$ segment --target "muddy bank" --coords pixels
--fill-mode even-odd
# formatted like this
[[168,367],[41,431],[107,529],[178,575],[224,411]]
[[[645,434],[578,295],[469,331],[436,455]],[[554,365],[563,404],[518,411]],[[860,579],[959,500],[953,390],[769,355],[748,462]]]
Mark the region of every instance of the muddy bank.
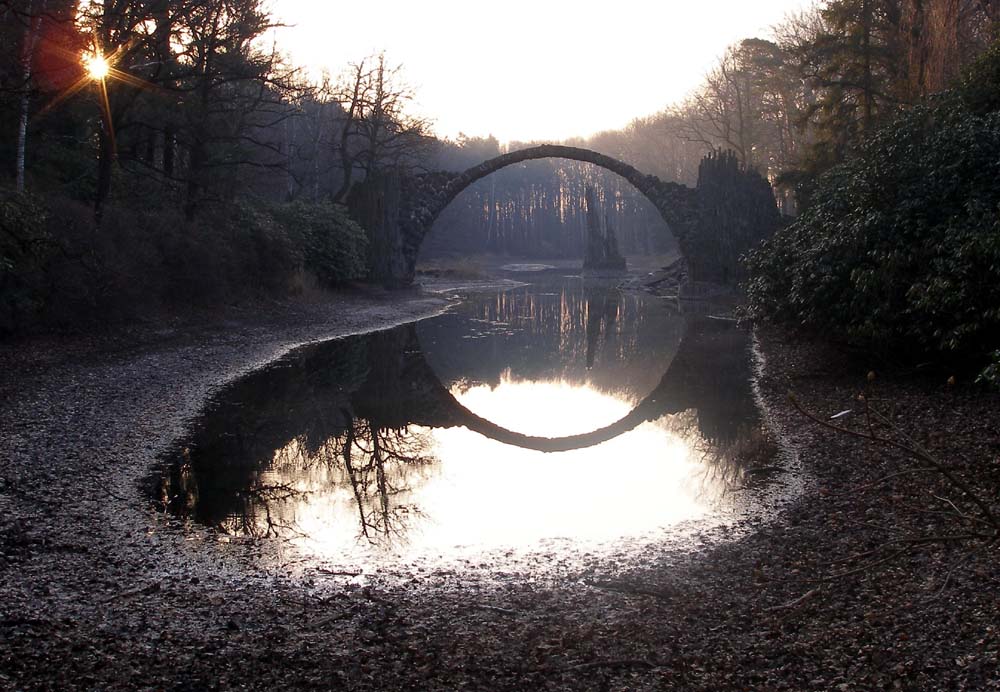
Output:
[[[746,538],[718,543],[709,535],[700,554],[652,548],[633,561],[567,569],[559,578],[539,580],[529,571],[494,572],[489,565],[377,575],[360,584],[349,575],[256,566],[267,545],[232,541],[154,513],[139,493],[139,480],[162,450],[178,437],[213,388],[302,342],[415,319],[443,308],[443,298],[415,296],[405,301],[354,296],[333,303],[234,318],[227,324],[182,326],[160,335],[147,331],[119,340],[25,345],[0,351],[0,594],[0,688],[23,689],[458,689],[999,689],[997,546],[977,539],[907,544],[907,551],[883,562],[900,539],[969,531],[933,497],[962,502],[936,475],[898,475],[872,488],[872,482],[910,467],[901,455],[822,430],[791,409],[784,394],[792,387],[806,408],[827,414],[855,408],[867,369],[817,345],[787,341],[780,334],[760,333],[761,391],[776,429],[793,444],[812,481],[803,498]],[[998,397],[933,382],[880,378],[870,395],[890,406],[900,425],[918,433],[929,450],[962,464],[981,489],[1000,488]]]

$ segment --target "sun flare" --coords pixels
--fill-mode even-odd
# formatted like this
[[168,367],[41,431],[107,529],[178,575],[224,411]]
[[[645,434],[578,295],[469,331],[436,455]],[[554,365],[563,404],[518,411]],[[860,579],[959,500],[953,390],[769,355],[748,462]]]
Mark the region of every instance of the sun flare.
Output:
[[95,51],[84,54],[82,61],[87,72],[90,78],[96,81],[104,80],[110,73],[110,65],[107,59],[99,52]]

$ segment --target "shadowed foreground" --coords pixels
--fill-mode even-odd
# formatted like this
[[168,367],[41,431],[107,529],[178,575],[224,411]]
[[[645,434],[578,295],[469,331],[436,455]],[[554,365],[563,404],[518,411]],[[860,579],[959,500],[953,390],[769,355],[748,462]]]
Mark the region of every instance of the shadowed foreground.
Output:
[[[139,494],[140,480],[157,454],[180,434],[211,388],[299,341],[354,331],[362,324],[388,324],[437,308],[424,303],[352,305],[361,317],[346,322],[344,310],[332,310],[324,327],[303,328],[303,315],[275,315],[139,341],[4,348],[0,373],[0,592],[0,687],[18,689],[266,689],[838,689],[900,686],[904,689],[984,689],[1000,685],[995,624],[999,619],[996,546],[924,546],[863,572],[839,577],[864,563],[851,557],[878,548],[888,532],[909,530],[912,508],[940,489],[924,476],[899,476],[877,493],[863,490],[869,482],[898,469],[899,458],[811,428],[783,400],[790,383],[810,409],[833,412],[852,407],[855,367],[834,355],[763,334],[763,395],[780,431],[796,440],[804,467],[816,479],[806,497],[758,532],[688,555],[666,548],[614,562],[550,565],[537,577],[530,562],[494,574],[488,565],[376,574],[359,585],[350,577],[281,563],[265,542],[220,543],[216,535],[152,513]],[[942,454],[959,451],[972,463],[997,458],[999,401],[981,394],[886,381],[879,389],[913,430],[948,431],[927,442]]]

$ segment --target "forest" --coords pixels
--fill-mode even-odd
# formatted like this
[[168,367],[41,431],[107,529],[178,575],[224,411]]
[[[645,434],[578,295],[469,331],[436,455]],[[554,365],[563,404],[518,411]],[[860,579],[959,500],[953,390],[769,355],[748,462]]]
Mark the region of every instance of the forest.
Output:
[[[500,142],[492,136],[435,137],[431,120],[413,114],[414,88],[388,54],[361,56],[337,75],[311,81],[266,39],[275,22],[262,0],[107,0],[16,0],[1,2],[0,139],[0,331],[8,334],[133,319],[151,310],[191,304],[212,305],[265,295],[286,295],[365,278],[366,235],[347,209],[356,184],[389,171],[459,170],[537,142]],[[769,180],[788,225],[750,259],[749,315],[842,334],[846,341],[884,350],[906,341],[915,352],[979,356],[998,335],[997,286],[997,179],[998,3],[992,0],[831,0],[787,18],[763,37],[749,37],[729,47],[688,98],[614,130],[563,142],[611,155],[663,180],[692,185],[704,155],[725,150]],[[591,165],[551,159],[504,169],[466,191],[438,220],[423,256],[487,253],[532,258],[581,257],[586,219],[585,188],[594,186],[605,223],[614,227],[626,255],[670,252],[675,242],[651,205],[625,182]]]

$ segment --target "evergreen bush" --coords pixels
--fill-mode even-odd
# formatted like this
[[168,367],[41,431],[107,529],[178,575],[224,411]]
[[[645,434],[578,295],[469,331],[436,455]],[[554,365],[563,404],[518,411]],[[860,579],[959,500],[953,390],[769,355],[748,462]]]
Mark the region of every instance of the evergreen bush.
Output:
[[275,206],[272,211],[283,227],[296,236],[300,245],[305,268],[312,273],[324,284],[331,285],[364,278],[367,272],[366,257],[367,237],[363,228],[350,218],[347,211],[343,206],[325,202],[313,203],[297,201]]
[[[1000,116],[996,100],[988,110],[984,100],[958,88],[910,110],[868,140],[859,155],[822,176],[811,204],[797,220],[747,256],[749,316],[804,327],[862,347],[914,357],[973,358],[982,364],[1000,341]],[[1000,50],[986,54],[970,73],[992,74],[984,62],[1000,62]]]

